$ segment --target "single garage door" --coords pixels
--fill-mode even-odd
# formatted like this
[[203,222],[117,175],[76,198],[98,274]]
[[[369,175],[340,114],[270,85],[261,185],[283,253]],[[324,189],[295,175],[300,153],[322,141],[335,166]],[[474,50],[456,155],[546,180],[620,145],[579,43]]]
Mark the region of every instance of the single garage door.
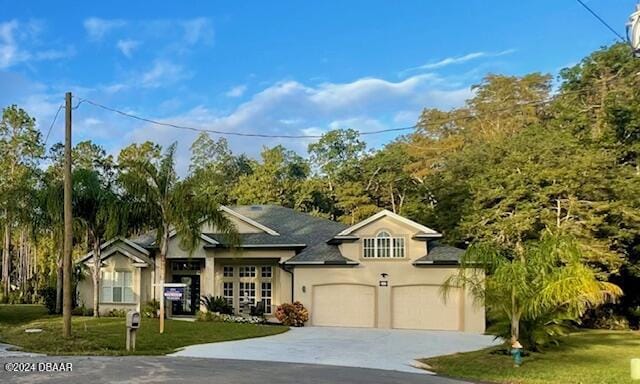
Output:
[[460,289],[454,289],[450,291],[445,304],[440,291],[440,286],[428,285],[415,285],[411,286],[392,287],[392,328],[411,329],[440,330],[459,330],[460,322]]
[[375,327],[375,287],[363,285],[349,284],[333,284],[329,285],[313,286],[311,316],[313,325],[320,326],[368,327]]

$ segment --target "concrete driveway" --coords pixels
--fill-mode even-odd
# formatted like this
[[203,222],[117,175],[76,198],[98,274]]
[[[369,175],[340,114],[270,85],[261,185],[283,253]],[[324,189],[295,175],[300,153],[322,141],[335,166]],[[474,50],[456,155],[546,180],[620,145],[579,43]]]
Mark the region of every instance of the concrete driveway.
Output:
[[475,350],[497,344],[492,336],[480,335],[449,331],[421,331],[353,328],[315,327],[293,328],[284,334],[252,339],[189,346],[171,356],[181,356],[249,360],[318,364],[426,373],[426,371],[413,367],[415,359]]

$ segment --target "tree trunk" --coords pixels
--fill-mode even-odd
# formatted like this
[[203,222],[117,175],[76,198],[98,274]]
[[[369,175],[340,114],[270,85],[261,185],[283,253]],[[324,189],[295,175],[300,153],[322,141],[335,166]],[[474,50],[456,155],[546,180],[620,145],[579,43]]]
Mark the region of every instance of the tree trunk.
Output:
[[63,290],[63,276],[62,251],[60,248],[57,261],[57,267],[56,290],[56,313],[59,314],[62,312]]
[[6,221],[4,231],[4,238],[3,257],[2,270],[3,290],[4,300],[8,299],[10,288],[11,259],[11,240],[10,221],[9,214],[7,210],[5,210],[5,217]]
[[100,266],[101,264],[101,248],[100,239],[95,236],[95,233],[93,236],[93,274],[93,317],[99,317],[100,278],[100,274],[101,270]]
[[161,335],[164,331],[165,309],[164,291],[165,277],[166,257],[168,249],[169,235],[169,229],[168,225],[165,225],[163,231],[163,235],[161,240],[159,260],[160,264],[159,274],[160,294],[159,300],[160,306],[160,331]]
[[519,339],[519,326],[520,316],[519,312],[516,308],[515,288],[512,288],[511,303],[511,311],[510,315],[511,325],[511,332],[512,342]]

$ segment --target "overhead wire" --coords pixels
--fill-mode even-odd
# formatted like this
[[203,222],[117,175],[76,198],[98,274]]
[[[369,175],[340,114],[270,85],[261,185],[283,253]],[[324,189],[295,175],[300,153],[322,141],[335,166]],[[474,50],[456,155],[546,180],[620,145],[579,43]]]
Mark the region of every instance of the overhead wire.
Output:
[[592,9],[581,0],[575,0],[590,13],[602,24],[607,28],[623,42],[624,42],[628,41],[619,33],[608,23]]

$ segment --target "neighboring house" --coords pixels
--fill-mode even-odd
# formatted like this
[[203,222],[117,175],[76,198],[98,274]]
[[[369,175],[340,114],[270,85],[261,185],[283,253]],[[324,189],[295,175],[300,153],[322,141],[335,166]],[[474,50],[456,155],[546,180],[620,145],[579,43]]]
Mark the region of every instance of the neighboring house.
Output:
[[[178,237],[171,238],[167,257],[166,282],[184,283],[187,287],[183,300],[167,306],[171,316],[194,315],[202,295],[224,296],[238,311],[241,294],[256,303],[263,302],[269,318],[278,304],[300,300],[311,313],[309,325],[444,330],[457,330],[481,333],[485,327],[485,308],[475,304],[471,295],[462,288],[454,288],[444,301],[440,289],[442,284],[450,275],[458,272],[458,262],[463,250],[437,244],[440,234],[431,229],[386,210],[351,227],[279,206],[257,205],[251,206],[221,207],[240,233],[241,246],[232,249],[214,228],[204,226],[199,248],[191,254],[180,248]],[[160,298],[162,290],[157,284],[159,267],[155,261],[157,249],[153,235],[134,239],[117,238],[104,243],[102,254],[101,311],[105,312],[113,308],[134,309],[155,298]],[[80,301],[87,306],[92,307],[92,279],[86,279],[79,284]],[[92,257],[91,252],[80,261],[91,267]]]

